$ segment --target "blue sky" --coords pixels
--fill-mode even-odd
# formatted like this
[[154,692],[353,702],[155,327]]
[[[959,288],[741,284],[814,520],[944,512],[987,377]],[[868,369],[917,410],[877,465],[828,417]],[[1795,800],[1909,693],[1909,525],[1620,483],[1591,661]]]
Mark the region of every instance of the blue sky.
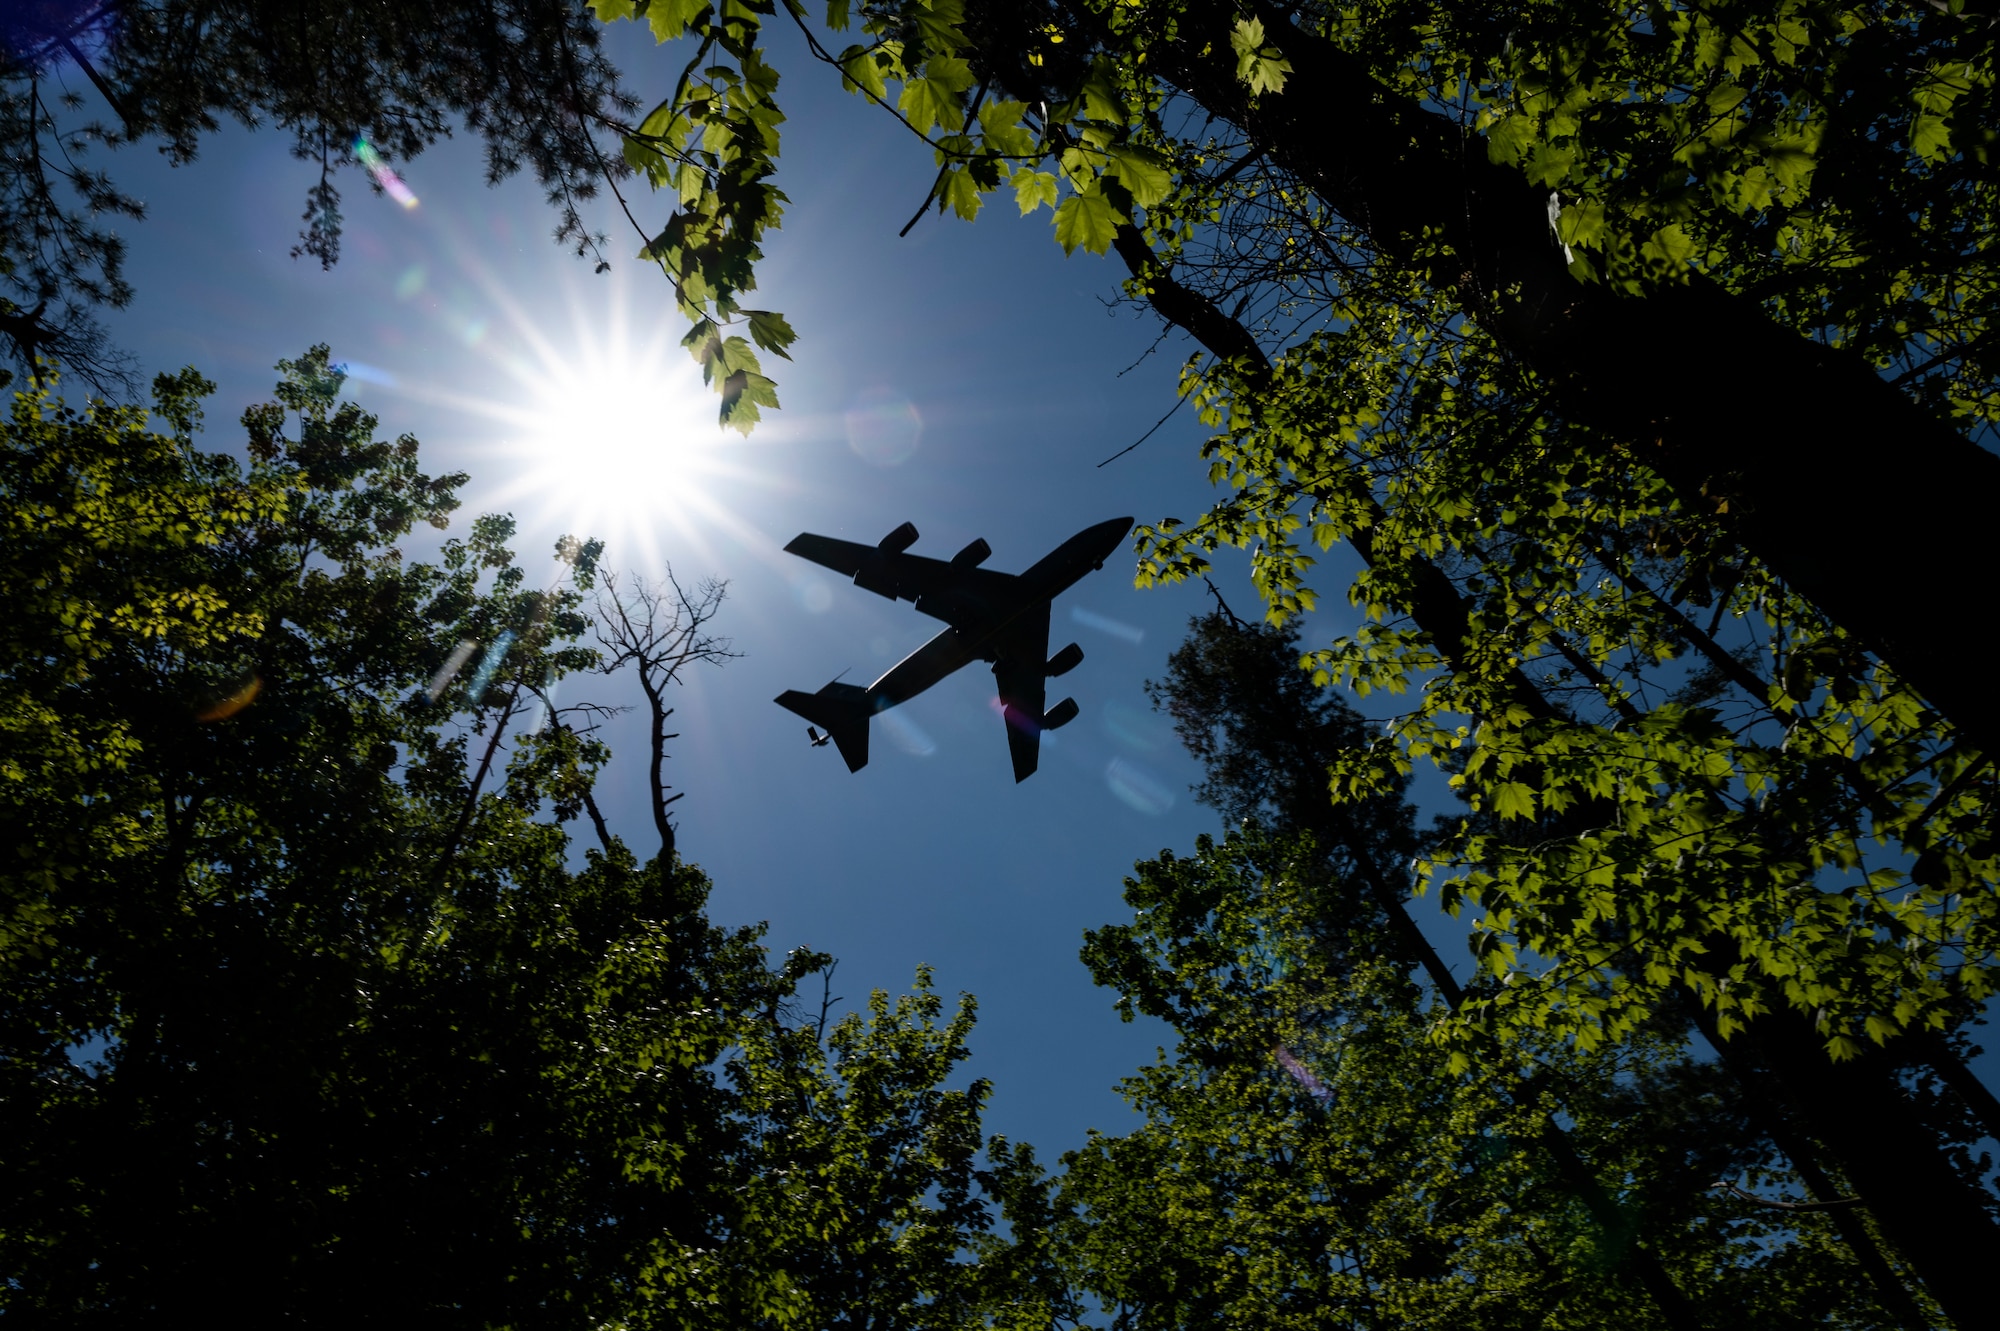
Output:
[[[1208,500],[1198,422],[1180,415],[1135,453],[1100,469],[1171,407],[1185,343],[1171,339],[1150,359],[1157,323],[1108,306],[1121,270],[1086,254],[1064,259],[1043,215],[1019,220],[1004,200],[973,226],[933,215],[898,240],[934,169],[919,144],[816,73],[790,62],[782,187],[793,200],[764,267],[759,304],[784,312],[801,334],[792,363],[773,366],[785,407],[748,439],[718,430],[663,279],[631,259],[639,240],[601,209],[613,270],[601,276],[547,239],[554,218],[531,181],[485,188],[474,141],[449,144],[401,168],[420,205],[408,210],[347,176],[345,254],[332,273],[290,257],[312,168],[289,157],[283,135],[230,129],[177,171],[142,147],[102,162],[150,207],[147,221],[124,226],[138,299],[107,323],[148,374],[193,362],[221,386],[209,409],[209,446],[236,447],[241,408],[269,397],[274,362],[322,340],[355,369],[348,394],[424,444],[428,469],[471,471],[464,512],[512,511],[531,573],[565,532],[606,538],[606,565],[636,575],[728,579],[730,596],[718,625],[742,658],[692,677],[678,699],[672,769],[682,851],[714,876],[713,917],[726,924],[768,920],[774,952],[806,945],[838,956],[836,992],[858,1003],[873,986],[899,990],[927,963],[945,994],[973,991],[982,1004],[971,1071],[996,1083],[988,1129],[1035,1142],[1046,1157],[1132,1122],[1112,1086],[1168,1037],[1160,1025],[1122,1025],[1076,959],[1084,928],[1126,918],[1119,887],[1133,863],[1219,826],[1187,793],[1198,772],[1141,693],[1208,594],[1200,586],[1137,592],[1126,561],[1091,576],[1056,603],[1052,649],[1077,640],[1087,659],[1051,691],[1077,697],[1082,717],[1046,740],[1040,774],[1015,786],[987,672],[970,668],[876,724],[871,765],[855,776],[771,700],[785,688],[815,689],[842,672],[863,683],[932,634],[934,623],[781,552],[801,530],[873,542],[906,519],[923,533],[916,551],[947,555],[977,536],[993,545],[988,567],[1018,572],[1079,528],[1110,517],[1194,516]],[[608,817],[639,845],[648,836],[636,714],[611,728],[618,759],[598,787]],[[621,61],[642,93],[667,76],[667,57],[621,40]],[[639,702],[630,678],[566,685],[562,701]],[[1255,598],[1240,576],[1225,588],[1246,609]],[[663,220],[665,205],[640,195],[644,218]]]

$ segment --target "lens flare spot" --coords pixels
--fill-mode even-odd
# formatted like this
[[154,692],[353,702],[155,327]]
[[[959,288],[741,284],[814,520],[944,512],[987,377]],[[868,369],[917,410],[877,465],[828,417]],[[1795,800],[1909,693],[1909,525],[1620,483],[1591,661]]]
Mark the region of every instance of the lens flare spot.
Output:
[[833,599],[832,591],[826,580],[815,576],[807,575],[793,579],[794,595],[802,608],[813,615],[823,613],[831,607]]
[[232,693],[215,701],[196,713],[196,721],[207,723],[228,719],[253,703],[261,690],[261,679],[253,674],[249,679]]
[[1283,1046],[1277,1046],[1273,1052],[1277,1061],[1314,1099],[1324,1104],[1333,1099],[1333,1093],[1295,1056]]
[[349,380],[388,387],[394,387],[396,382],[394,376],[382,368],[356,361],[343,361],[334,366]]
[[1127,747],[1142,753],[1152,753],[1163,747],[1165,741],[1164,728],[1157,717],[1127,703],[1111,702],[1103,708],[1103,727],[1111,737]]
[[845,428],[850,446],[857,455],[873,465],[884,467],[899,465],[909,459],[917,449],[922,431],[922,420],[916,408],[907,398],[890,390],[876,389],[860,394],[845,413]]
[[1071,612],[1073,622],[1135,645],[1142,643],[1144,638],[1144,629],[1086,610],[1079,606],[1073,606]]
[[1175,795],[1139,765],[1123,758],[1112,758],[1105,771],[1106,783],[1112,794],[1129,808],[1147,816],[1158,817],[1170,811],[1175,802]]
[[364,138],[356,138],[353,147],[354,155],[366,168],[379,186],[392,199],[406,210],[415,209],[420,201]]
[[902,751],[916,757],[928,757],[936,751],[936,744],[926,732],[911,718],[899,710],[891,710],[878,714],[883,730],[894,744]]
[[395,294],[399,300],[410,300],[424,289],[427,279],[427,270],[424,264],[413,264],[397,277],[394,287]]
[[452,654],[430,680],[426,692],[430,701],[435,702],[456,676],[477,649],[478,645],[474,639],[462,639],[457,645]]

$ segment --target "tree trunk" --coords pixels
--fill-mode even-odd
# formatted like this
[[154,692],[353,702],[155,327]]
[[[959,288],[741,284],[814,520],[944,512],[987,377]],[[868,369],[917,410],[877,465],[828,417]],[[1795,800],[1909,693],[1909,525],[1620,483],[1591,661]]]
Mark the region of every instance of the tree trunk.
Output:
[[1743,1042],[1752,1056],[1775,1076],[1797,1122],[1822,1146],[1903,1259],[1955,1325],[1967,1331],[1992,1322],[1992,1264],[2000,1260],[2000,1239],[1990,1209],[1948,1162],[1918,1118],[1888,1050],[1873,1049],[1846,1063],[1831,1062],[1803,1015],[1775,1012],[1756,1021],[1729,1042]]

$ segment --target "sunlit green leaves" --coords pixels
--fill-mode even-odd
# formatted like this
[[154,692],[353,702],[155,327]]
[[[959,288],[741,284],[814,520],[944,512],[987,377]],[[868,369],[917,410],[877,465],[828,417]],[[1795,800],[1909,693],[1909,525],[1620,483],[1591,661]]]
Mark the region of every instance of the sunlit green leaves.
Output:
[[699,21],[708,17],[712,8],[710,0],[590,0],[590,7],[600,22],[609,23],[625,19],[641,20],[648,24],[656,41],[664,42],[675,40],[700,25]]
[[1275,48],[1267,44],[1264,26],[1260,18],[1237,19],[1230,36],[1230,44],[1237,57],[1236,76],[1249,86],[1253,93],[1281,93],[1293,66]]
[[1166,158],[1156,151],[1135,145],[1121,144],[1110,148],[1110,163],[1105,174],[1115,177],[1136,203],[1143,207],[1155,206],[1166,197],[1172,184],[1172,177]]
[[[363,1288],[487,1312],[496,1323],[735,1331],[749,1325],[826,1325],[855,1313],[894,1325],[970,1331],[1024,1296],[990,1235],[994,1194],[1036,1185],[1031,1157],[981,1135],[985,1084],[945,1086],[966,1055],[972,1000],[947,1018],[928,978],[823,1032],[797,990],[832,959],[800,950],[773,969],[755,928],[723,931],[704,918],[707,879],[672,854],[641,864],[612,830],[580,855],[567,837],[609,752],[566,724],[527,727],[528,691],[597,664],[578,605],[603,548],[572,536],[556,542],[557,581],[515,562],[512,518],[485,514],[426,566],[396,549],[415,521],[444,519],[465,476],[425,477],[414,438],[376,439],[374,418],[338,398],[341,377],[322,345],[284,366],[276,401],[245,412],[250,466],[149,429],[144,409],[67,410],[23,393],[0,434],[0,560],[7,563],[0,677],[0,1017],[0,1084],[10,1111],[1,1257],[22,1279],[0,1297],[13,1316],[92,1303],[310,1322]],[[693,348],[745,408],[772,404],[747,348],[710,320]],[[156,416],[190,432],[209,384],[191,371],[159,380]],[[211,1253],[256,1249],[273,1261],[249,1295],[215,1286]],[[107,1135],[173,1142],[135,1171],[102,1168]],[[476,698],[462,676],[471,646],[493,658]],[[745,314],[774,344],[790,337],[782,318]],[[105,1050],[94,1066],[71,1061],[84,1039]],[[410,1213],[425,1215],[424,1243],[409,1243]]]
[[1073,193],[1058,206],[1055,213],[1056,239],[1068,254],[1080,248],[1096,254],[1106,253],[1115,239],[1120,219],[1118,212],[1099,190],[1089,189]]
[[[1174,1044],[1120,1085],[1141,1121],[1124,1135],[1097,1134],[1068,1160],[1060,1197],[1077,1219],[1057,1233],[1075,1280],[1137,1324],[1175,1324],[1196,1292],[1213,1324],[1303,1331],[1328,1325],[1402,1324],[1600,1326],[1657,1316],[1632,1274],[1631,1235],[1643,1234],[1703,1304],[1704,1320],[1785,1320],[1802,1296],[1817,1299],[1834,1325],[1873,1327],[1881,1318],[1837,1237],[1819,1216],[1751,1208],[1716,1225],[1714,1194],[1688,1161],[1745,1138],[1717,1069],[1648,1029],[1618,1051],[1585,1052],[1539,1031],[1456,1060],[1428,1038],[1438,1001],[1412,979],[1403,947],[1376,914],[1365,887],[1334,868],[1387,851],[1359,828],[1338,848],[1256,822],[1222,841],[1199,838],[1193,854],[1147,860],[1125,884],[1132,919],[1090,932],[1083,957],[1124,1016],[1148,1015],[1173,1026]],[[1609,1234],[1581,1203],[1555,1148],[1542,1090],[1554,1085],[1576,1154],[1617,1188],[1632,1229]],[[1494,940],[1485,958],[1505,970],[1505,940]],[[1190,701],[1170,687],[1168,706]]]
[[1024,216],[1044,205],[1055,208],[1059,195],[1057,180],[1054,173],[1023,167],[1013,173],[1011,180],[1020,212]]
[[[1113,6],[1100,33],[1036,28],[1014,54],[1061,83],[1045,102],[984,76],[958,8],[909,2],[828,14],[864,39],[837,58],[850,85],[892,105],[930,141],[940,206],[968,219],[1004,184],[1023,213],[1048,205],[1063,250],[1105,253],[1126,223],[1141,224],[1169,275],[1239,314],[1273,366],[1236,354],[1194,365],[1182,387],[1213,435],[1205,454],[1223,497],[1201,521],[1142,527],[1141,581],[1193,577],[1223,545],[1252,550],[1251,579],[1279,620],[1324,602],[1322,552],[1346,541],[1368,552],[1351,592],[1359,625],[1314,654],[1318,673],[1405,709],[1333,785],[1351,794],[1416,761],[1441,764],[1476,810],[1426,863],[1439,893],[1481,907],[1487,959],[1514,978],[1488,1015],[1501,1025],[1550,1023],[1580,1041],[1620,1036],[1676,986],[1703,995],[1724,1024],[1782,1006],[1822,1013],[1832,1043],[1923,1024],[1985,988],[2000,924],[1906,872],[1917,859],[1938,882],[1989,881],[1991,781],[1972,776],[1942,801],[1950,736],[1888,672],[1862,662],[1830,625],[1731,545],[1714,511],[1686,512],[1647,468],[1643,439],[1587,437],[1546,410],[1544,387],[1410,271],[1386,265],[1299,181],[1264,165],[1219,104],[1177,129],[1151,62],[1176,35],[1137,7]],[[1959,180],[1989,139],[1990,62],[1964,58],[1959,19],[1916,8],[1895,18],[1784,0],[1752,16],[1670,5],[1635,26],[1624,13],[1528,8],[1497,46],[1389,8],[1297,16],[1423,115],[1454,115],[1554,205],[1546,244],[1568,250],[1571,275],[1638,299],[1698,279],[1757,293],[1771,316],[1909,368],[1939,412],[1970,421],[2000,421],[1991,373],[1961,358],[2000,306],[1988,264],[1990,196]],[[710,191],[664,176],[692,217],[658,245],[700,315],[722,328],[737,300],[720,250],[736,233],[708,221]],[[1280,31],[1232,10],[1212,28],[1221,80],[1251,98],[1300,97]],[[725,330],[690,344],[726,391],[737,373]],[[1245,289],[1207,246],[1225,233],[1263,279]],[[1879,265],[1882,236],[1954,237],[1935,257],[1918,245]],[[1711,707],[1719,695],[1749,712],[1722,725]],[[765,384],[745,377],[739,398],[757,407]]]
[[[723,400],[721,423],[746,435],[761,417],[761,407],[779,407],[774,382],[761,373],[760,363],[749,342],[739,336],[727,335],[713,321],[699,321],[681,342],[701,366],[704,382],[718,385]],[[790,341],[790,329],[780,317],[761,312],[749,322],[754,333],[761,327],[766,336],[779,335]]]
[[888,72],[899,67],[898,51],[891,45],[865,46],[856,44],[843,51],[837,62],[842,72],[844,85],[848,91],[860,91],[877,100],[886,100]]
[[922,75],[907,80],[896,104],[919,134],[928,134],[938,126],[955,133],[965,127],[964,95],[973,85],[974,79],[969,65],[963,58],[943,56],[929,60]]
[[1014,100],[994,99],[981,104],[978,115],[981,132],[981,143],[984,151],[1010,158],[1025,159],[1036,155],[1037,137],[1023,122],[1026,111],[1025,104]]
[[764,349],[785,358],[789,359],[788,347],[796,340],[796,334],[783,315],[774,312],[754,310],[744,310],[743,314],[747,321],[754,341]]

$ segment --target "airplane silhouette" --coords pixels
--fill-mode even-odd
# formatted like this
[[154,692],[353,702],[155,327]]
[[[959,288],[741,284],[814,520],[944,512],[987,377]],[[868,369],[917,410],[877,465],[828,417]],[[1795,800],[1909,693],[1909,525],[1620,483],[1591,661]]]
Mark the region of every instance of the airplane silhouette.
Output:
[[1023,573],[1012,575],[979,567],[992,551],[985,539],[976,539],[947,561],[904,553],[919,539],[916,527],[905,521],[874,547],[812,534],[798,535],[784,550],[853,578],[856,585],[888,598],[913,601],[917,610],[947,623],[947,628],[866,687],[833,681],[814,694],[789,689],[774,701],[809,721],[808,734],[816,748],[831,739],[852,772],[868,763],[868,718],[918,694],[975,659],[992,663],[1017,783],[1037,770],[1040,733],[1066,725],[1080,710],[1072,697],[1045,711],[1046,679],[1067,673],[1084,659],[1076,642],[1049,658],[1050,601],[1106,560],[1133,525],[1129,516],[1097,524],[1075,535]]

